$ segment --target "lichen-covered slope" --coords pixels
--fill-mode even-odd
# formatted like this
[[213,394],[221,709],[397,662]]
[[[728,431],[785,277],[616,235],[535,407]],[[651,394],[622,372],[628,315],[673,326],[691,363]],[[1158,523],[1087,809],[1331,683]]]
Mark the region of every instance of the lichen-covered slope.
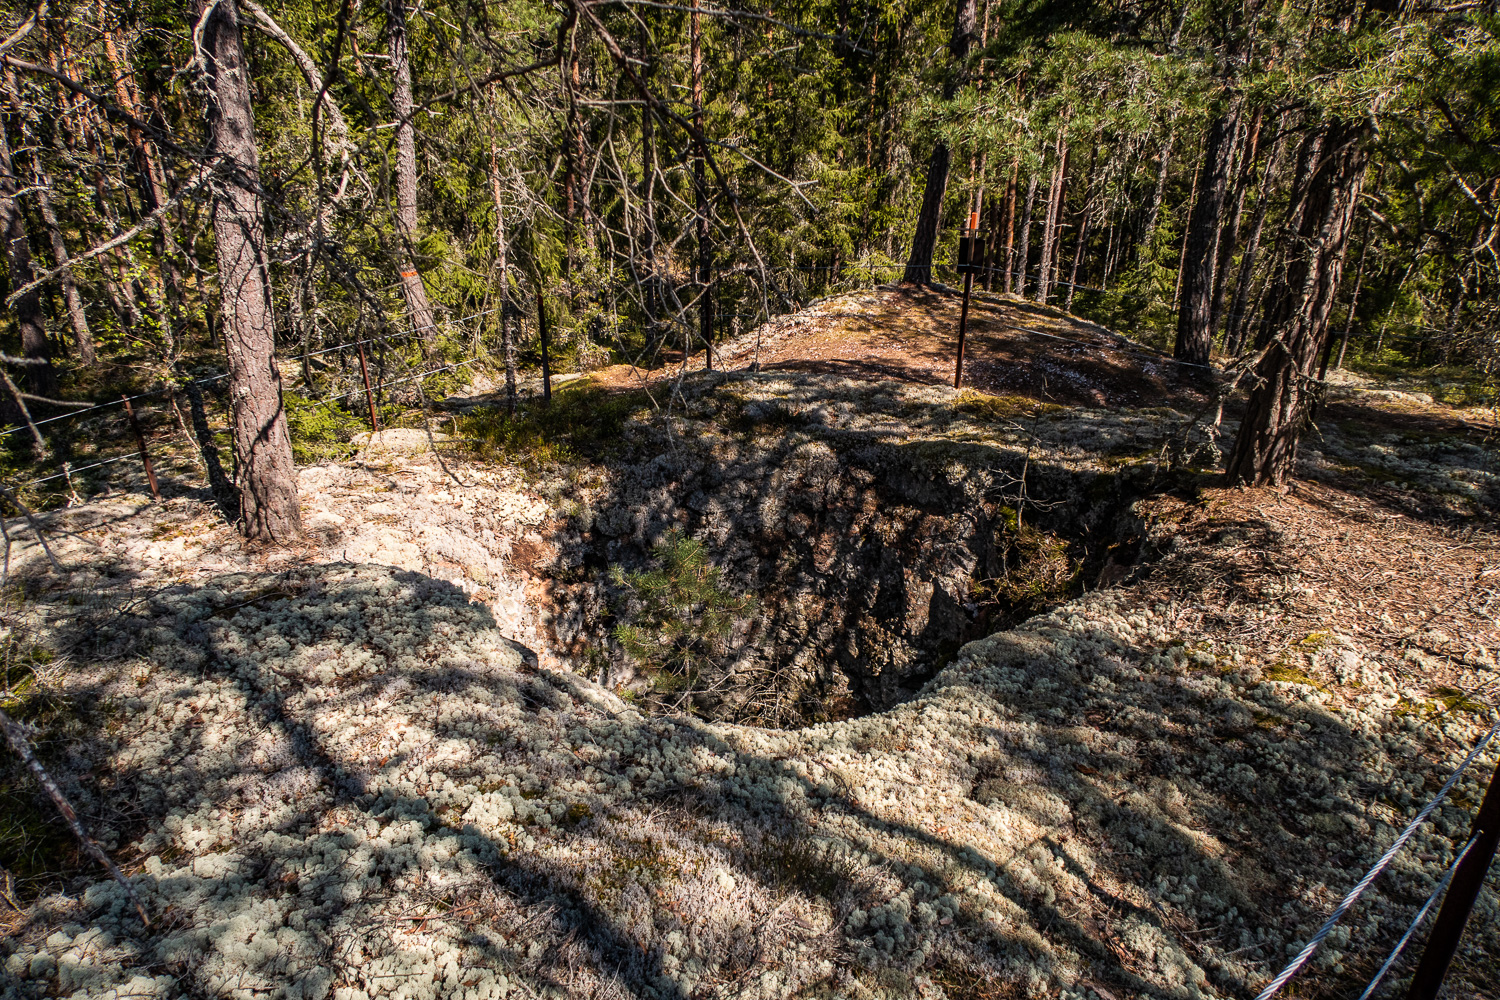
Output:
[[[1127,610],[1100,594],[968,647],[916,700],[880,715],[788,733],[644,717],[578,676],[529,669],[482,609],[441,581],[389,569],[333,565],[274,582],[241,576],[154,599],[113,640],[131,651],[93,679],[115,710],[109,767],[154,822],[137,846],[145,860],[131,880],[158,922],[146,930],[112,881],[42,901],[4,959],[12,995],[129,995],[458,996],[566,994],[789,996],[819,984],[842,995],[897,994],[977,975],[1026,995],[1084,995],[1090,983],[1127,996],[1243,996],[1389,837],[1424,788],[1416,740],[1358,707],[1330,708],[1316,689],[1235,670],[1236,652],[1163,648],[1175,609]],[[1361,924],[1426,892],[1462,833],[1461,813],[1447,811],[1400,861]],[[1495,921],[1481,913],[1472,943],[1496,953]],[[1474,728],[1455,719],[1445,728],[1458,746]],[[1336,939],[1321,960],[1335,973],[1343,951]]]
[[[1276,651],[1201,630],[1201,608],[1134,589],[1095,592],[964,648],[911,699],[875,714],[786,731],[647,714],[516,638],[519,582],[507,553],[541,518],[527,500],[468,471],[469,494],[434,477],[420,496],[385,490],[373,504],[329,500],[330,483],[353,497],[365,473],[328,467],[305,480],[327,544],[270,568],[194,548],[155,511],[80,512],[59,522],[139,531],[155,561],[109,564],[87,538],[52,536],[72,581],[34,580],[35,635],[75,655],[59,685],[83,721],[67,786],[115,825],[99,829],[154,919],[144,928],[118,885],[89,873],[26,909],[0,944],[4,996],[563,997],[1247,997],[1276,971],[1489,723],[1468,701],[1428,714],[1385,654],[1337,633]],[[1101,451],[1159,447],[1173,415],[1070,413],[1013,422],[933,388],[891,393],[885,416],[846,383],[749,378],[740,403],[802,416],[791,432],[829,439],[874,432],[1045,454],[1050,476],[1098,466]],[[1344,996],[1366,976],[1454,855],[1487,772],[1471,773],[1305,974],[1314,995]],[[1471,968],[1500,952],[1495,894],[1485,891],[1463,947]],[[562,490],[554,539],[613,512]],[[1469,691],[1490,676],[1495,661],[1479,649],[1455,681]],[[1212,535],[1190,554],[1202,566],[1237,539]],[[42,566],[34,548],[17,556],[22,571]]]

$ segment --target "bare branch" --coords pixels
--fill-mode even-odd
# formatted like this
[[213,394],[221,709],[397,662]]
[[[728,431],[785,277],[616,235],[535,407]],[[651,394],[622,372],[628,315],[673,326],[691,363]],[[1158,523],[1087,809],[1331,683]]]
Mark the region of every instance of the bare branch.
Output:
[[29,15],[15,31],[0,44],[0,54],[7,52],[31,33],[41,16],[45,15],[47,8],[46,0],[42,1]]
[[0,725],[13,752],[24,761],[35,778],[47,793],[75,836],[90,856],[107,869],[116,882],[122,887],[144,923],[149,926],[151,921],[134,889],[120,870],[84,829],[74,809],[34,754],[23,730],[4,710],[0,708]]

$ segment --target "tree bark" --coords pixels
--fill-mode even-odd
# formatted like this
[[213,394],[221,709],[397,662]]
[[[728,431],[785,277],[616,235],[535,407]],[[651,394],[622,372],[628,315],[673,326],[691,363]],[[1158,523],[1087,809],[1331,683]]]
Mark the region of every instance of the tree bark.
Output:
[[[95,346],[82,299],[71,269],[62,271],[59,279],[62,286],[64,302],[74,336],[79,362],[86,366],[94,365],[97,359]],[[57,267],[62,267],[69,262],[70,256],[51,201],[50,178],[38,169],[36,173],[39,207],[46,227]]]
[[[151,146],[137,126],[130,124],[127,128],[127,136],[135,163],[140,190],[148,210],[155,210],[167,201],[164,178]],[[135,89],[133,74],[127,66],[117,41],[117,28],[101,31],[105,53],[113,71],[116,100],[124,108],[139,118],[141,109],[138,94]],[[106,9],[106,0],[99,0],[99,9],[102,17]]]
[[1014,246],[1017,185],[1019,165],[1019,158],[1013,164],[1011,175],[1007,188],[1003,220],[1005,261],[1004,265],[1002,290],[1010,290],[1012,283],[1012,276],[1014,265]]
[[1043,239],[1037,284],[1037,301],[1046,303],[1052,291],[1054,262],[1057,255],[1058,231],[1060,226],[1068,160],[1068,146],[1064,132],[1059,132],[1056,148],[1056,162],[1048,191],[1048,209],[1043,231]]
[[239,485],[240,530],[253,541],[291,543],[302,536],[295,467],[281,396],[281,377],[274,363],[274,325],[263,230],[258,154],[249,86],[249,70],[242,46],[236,0],[219,0],[210,9],[209,0],[194,0],[204,22],[202,33],[208,91],[209,146],[221,166],[212,209],[221,294],[222,326],[229,371],[233,438]]
[[[925,284],[932,282],[932,264],[951,161],[951,152],[944,141],[938,140],[930,156],[922,203],[903,279],[906,284]],[[977,0],[957,0],[954,29],[950,43],[951,63],[942,96],[944,101],[951,101],[963,83],[965,64],[974,37],[977,24]]]
[[1171,156],[1170,123],[1168,136],[1160,145],[1158,155],[1158,171],[1151,201],[1146,214],[1137,245],[1137,255],[1141,246],[1149,246],[1159,218],[1161,206],[1163,202]]
[[1221,231],[1222,219],[1232,173],[1232,165],[1238,121],[1240,98],[1236,95],[1209,128],[1200,180],[1185,236],[1181,291],[1174,356],[1191,364],[1206,365],[1211,355],[1213,336],[1213,296],[1217,266],[1216,243]]
[[1233,208],[1229,216],[1229,221],[1218,242],[1211,314],[1211,325],[1215,335],[1222,327],[1225,296],[1227,292],[1234,253],[1237,247],[1244,215],[1245,203],[1249,187],[1254,179],[1254,164],[1258,155],[1263,111],[1257,108],[1239,146],[1236,164],[1233,169],[1236,177],[1233,195]]
[[930,157],[924,189],[924,194],[911,249],[903,276],[903,282],[907,284],[929,284],[932,280],[932,262],[951,159],[950,151],[945,143],[939,141],[934,147]]
[[397,223],[399,242],[397,257],[402,290],[414,328],[425,344],[432,345],[436,336],[436,327],[424,284],[414,259],[418,231],[414,104],[404,0],[386,0],[390,54],[394,85],[393,101],[396,120],[395,184],[397,197]]
[[1013,276],[1012,291],[1015,295],[1024,297],[1027,271],[1029,263],[1029,247],[1035,197],[1038,186],[1038,178],[1033,172],[1028,181],[1028,186],[1022,216],[1020,246],[1015,259],[1015,271]]
[[[11,293],[34,279],[27,224],[18,194],[23,186],[16,175],[5,123],[0,119],[0,232],[3,236]],[[21,379],[28,391],[44,397],[55,397],[57,390],[56,376],[51,361],[51,347],[46,334],[39,290],[33,288],[17,298],[14,308],[24,356],[41,363],[26,365]]]
[[1277,132],[1271,143],[1266,162],[1259,179],[1256,210],[1249,237],[1243,252],[1230,313],[1226,325],[1225,350],[1231,356],[1238,355],[1242,346],[1249,312],[1250,294],[1261,239],[1269,207],[1268,193],[1270,180],[1276,169],[1283,143],[1285,121],[1284,116],[1278,123]]
[[1228,462],[1229,484],[1282,485],[1293,472],[1298,442],[1316,398],[1313,371],[1326,340],[1367,163],[1366,125],[1334,123],[1313,138],[1298,184],[1293,190],[1292,239],[1286,267],[1268,295],[1271,336],[1253,374],[1254,380],[1236,441]]
[[[1370,228],[1371,224],[1368,220],[1365,225],[1361,250],[1356,270],[1356,276],[1335,366],[1335,370],[1342,370],[1362,288],[1366,262],[1370,243]],[[1378,178],[1374,189],[1379,192],[1380,186]]]
[[[159,299],[159,314],[167,340],[165,347],[170,354],[173,350],[172,332],[178,325],[178,307],[184,299],[182,275],[175,258],[176,243],[171,234],[170,219],[162,218],[156,228],[153,240],[158,258],[160,277],[151,283],[162,287],[150,296]],[[156,211],[168,202],[166,177],[154,145],[137,126],[130,124],[126,130],[137,175],[137,186],[146,211]],[[150,117],[132,68],[122,51],[123,31],[117,22],[115,27],[102,32],[105,54],[113,72],[116,99],[121,106],[140,119]],[[106,3],[100,0],[99,7],[101,24],[105,23]]]
[[1081,262],[1087,245],[1091,218],[1090,206],[1086,204],[1081,218],[1074,257],[1069,280],[1069,285],[1063,310],[1070,313],[1077,288]]
[[[697,277],[700,291],[698,304],[699,334],[704,348],[706,369],[712,370],[714,320],[711,283],[713,249],[710,236],[708,187],[705,169],[706,150],[696,143],[693,169],[696,217]],[[703,98],[703,69],[701,39],[700,9],[695,1],[690,14],[690,31],[691,93],[694,124],[701,136],[704,123]]]
[[517,392],[516,347],[514,333],[514,325],[517,311],[511,302],[508,278],[508,241],[505,228],[504,195],[499,168],[500,154],[496,138],[492,134],[490,142],[489,178],[495,213],[496,269],[498,287],[497,294],[500,305],[500,327],[503,358],[506,371],[507,414],[514,416]]
[[201,390],[196,382],[190,379],[183,384],[184,391],[188,398],[191,422],[209,482],[211,491],[224,516],[233,523],[239,514],[239,500],[238,491],[225,474],[220,461],[218,449],[209,426]]
[[543,406],[550,405],[551,395],[550,340],[546,309],[540,284],[536,288],[536,298],[541,356],[543,395]]

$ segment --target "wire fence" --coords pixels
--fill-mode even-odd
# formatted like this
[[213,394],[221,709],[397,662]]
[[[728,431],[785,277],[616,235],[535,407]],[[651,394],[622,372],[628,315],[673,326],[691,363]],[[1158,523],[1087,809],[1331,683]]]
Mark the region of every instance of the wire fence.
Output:
[[[206,386],[229,377],[229,372],[220,372],[151,390],[0,429],[0,439],[28,431],[39,436],[38,428],[64,421],[72,421],[131,402],[172,395],[191,386]],[[1218,366],[1187,361],[1126,341],[1106,346],[1006,322],[1007,329],[1096,352],[1105,351],[1207,372],[1218,371]],[[877,274],[909,273],[910,265],[852,262],[833,265],[794,264],[770,270],[774,273],[803,272],[839,274],[858,280],[866,276],[872,285],[879,285]],[[345,352],[373,345],[411,338],[416,332],[409,328],[388,334],[341,343],[278,359],[280,363],[293,364],[337,352]],[[40,485],[120,461],[141,458],[137,455],[124,455],[16,484],[19,488]],[[1037,281],[1031,272],[992,266],[977,267],[978,273],[1007,274],[1012,286],[1035,287]],[[374,391],[472,365],[477,359],[394,380],[380,380]],[[460,326],[502,311],[504,304],[445,321]],[[366,389],[359,388],[318,401],[325,405],[366,394]],[[1051,285],[1100,292],[1101,288],[1055,279]],[[1337,387],[1342,391],[1371,394],[1388,390],[1346,385]],[[938,263],[919,268],[930,275],[953,264]],[[732,313],[736,316],[752,316],[757,320],[773,318],[762,309],[753,313]],[[401,287],[398,283],[375,292],[389,291]],[[1326,380],[1312,379],[1318,385],[1327,385]]]
[[[58,421],[70,420],[140,400],[175,394],[189,386],[207,385],[229,377],[229,372],[223,372],[109,401],[40,420],[34,420],[0,430],[0,438],[27,431]],[[64,462],[63,471],[12,484],[12,488],[25,488],[72,477],[77,474],[120,462],[133,460],[143,461],[142,454],[132,453],[102,460],[75,468]],[[294,363],[333,352],[355,350],[364,346],[404,339],[414,336],[413,330],[403,330],[396,333],[339,344],[298,355],[277,359],[283,363]],[[476,364],[481,358],[473,359],[393,380],[382,380],[373,389],[377,391]],[[494,314],[503,307],[494,307],[448,322],[459,325]],[[366,393],[364,387],[320,401],[327,404]]]
[[[1500,731],[1500,722],[1496,722],[1469,752],[1436,793],[1411,820],[1359,882],[1355,884],[1293,959],[1264,987],[1254,1000],[1271,1000],[1305,967],[1331,933],[1388,867],[1431,814],[1441,805],[1466,771]],[[1358,1000],[1371,999],[1479,839],[1477,833],[1463,846],[1413,918]],[[229,377],[228,371],[55,416],[0,430],[0,438],[63,420],[69,420],[112,407],[175,392],[189,384],[204,385]],[[122,462],[139,461],[150,464],[143,443],[139,452],[107,458],[77,467],[64,461],[61,471],[12,485],[21,488],[67,479],[71,488],[72,476]],[[359,388],[319,401],[326,405],[371,391],[426,379],[478,363],[482,357],[475,358],[379,383],[376,388]],[[280,360],[289,363],[413,336],[412,329],[335,345]],[[1010,324],[1001,324],[1006,328],[1091,350],[1101,350],[1101,345]],[[1199,368],[1211,368],[1162,355],[1112,344],[1112,351]],[[503,306],[480,311],[449,323],[464,324],[500,311]],[[873,282],[875,270],[905,271],[904,266],[858,266],[857,270],[870,273]],[[792,264],[791,269],[834,271],[836,267]]]
[[[1270,1000],[1304,967],[1335,927],[1393,860],[1421,825],[1449,794],[1461,776],[1500,730],[1500,722],[1496,722],[1467,755],[1433,797],[1408,824],[1392,844],[1345,897],[1299,952],[1257,996],[1254,1000]],[[1406,942],[1438,894],[1435,890],[1374,980],[1363,995],[1370,996],[1404,947]],[[1462,860],[1461,854],[1452,865],[1443,886]]]

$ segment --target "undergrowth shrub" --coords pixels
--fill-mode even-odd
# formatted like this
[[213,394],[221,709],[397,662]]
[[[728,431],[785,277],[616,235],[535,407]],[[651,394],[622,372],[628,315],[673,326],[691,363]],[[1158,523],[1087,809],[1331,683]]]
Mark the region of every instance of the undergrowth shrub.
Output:
[[511,418],[502,405],[474,411],[458,419],[458,430],[479,458],[512,462],[533,470],[586,457],[603,457],[618,441],[626,421],[651,403],[645,392],[612,392],[600,386],[575,382],[555,390],[550,406],[543,406],[539,400],[530,401]]
[[[72,837],[33,776],[17,755],[7,751],[0,759],[0,886],[9,897],[25,900],[33,899],[60,877],[73,874],[82,864]],[[56,683],[59,667],[51,651],[12,630],[0,637],[0,706],[11,718],[29,727],[34,753],[45,759],[54,748],[53,731],[67,724],[70,708]]]
[[612,582],[624,593],[615,610],[620,621],[612,635],[630,659],[653,679],[653,689],[664,694],[690,687],[707,661],[724,652],[736,617],[751,613],[756,605],[752,597],[733,594],[723,583],[721,570],[709,562],[703,544],[673,529],[654,550],[655,569],[627,574],[618,564],[611,569]]
[[354,437],[369,430],[367,422],[354,413],[336,404],[309,399],[294,391],[284,391],[283,402],[295,460],[299,465],[347,457],[351,449],[351,443]]
[[1002,547],[1004,571],[998,578],[975,581],[972,598],[981,605],[999,606],[1011,619],[1028,617],[1069,598],[1082,566],[1070,555],[1066,540],[1022,522],[1014,508],[1006,507],[1001,511],[1007,537]]

